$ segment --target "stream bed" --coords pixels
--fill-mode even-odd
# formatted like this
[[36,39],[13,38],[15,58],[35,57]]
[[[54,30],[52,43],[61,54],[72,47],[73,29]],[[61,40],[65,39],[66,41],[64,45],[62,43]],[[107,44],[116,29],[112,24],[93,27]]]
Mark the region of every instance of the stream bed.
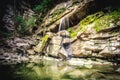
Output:
[[[100,63],[94,64],[88,64],[81,65],[83,64],[76,61],[73,58],[73,61],[66,61],[52,60],[43,60],[36,63],[30,62],[14,64],[0,64],[0,80],[120,80],[120,73],[116,70],[120,67],[119,65],[115,66],[114,66],[110,64],[98,64]],[[89,61],[88,61],[89,63],[91,62]]]

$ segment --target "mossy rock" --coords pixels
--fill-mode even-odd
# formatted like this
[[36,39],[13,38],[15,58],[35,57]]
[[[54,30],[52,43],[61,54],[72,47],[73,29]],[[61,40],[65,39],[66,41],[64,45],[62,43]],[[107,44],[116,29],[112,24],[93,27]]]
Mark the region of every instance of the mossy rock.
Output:
[[80,21],[79,26],[80,27],[78,27],[73,31],[72,27],[71,29],[70,27],[68,30],[70,34],[70,37],[73,38],[76,36],[79,31],[82,32],[84,32],[86,30],[87,26],[88,25],[92,23],[99,18],[105,14],[102,12],[97,12],[97,13],[90,15],[87,16],[87,17]]
[[110,23],[114,24],[115,25],[116,25],[116,21],[117,23],[119,16],[120,18],[120,12],[114,11],[110,13],[107,13],[103,16],[98,19],[93,23],[95,23],[94,28],[98,33],[99,31],[110,27]]
[[80,25],[88,25],[93,22],[99,18],[104,15],[104,12],[100,11],[101,12],[98,12],[94,14],[88,16],[81,21],[80,20]]
[[69,31],[71,39],[72,38],[73,38],[79,33],[77,32],[81,32],[81,33],[85,31],[86,31],[90,24],[94,24],[91,26],[94,30],[95,29],[96,32],[100,32],[99,31],[110,27],[110,23],[114,24],[115,25],[118,20],[118,19],[120,16],[120,12],[118,11],[114,11],[110,13],[98,12],[94,14],[90,15],[87,16],[87,17],[80,21],[79,25],[73,32],[73,28],[70,28],[66,31]]
[[63,7],[63,8],[58,9],[56,10],[52,13],[52,17],[53,17],[62,13],[67,9]]
[[62,7],[64,8],[57,9],[53,12],[51,16],[53,17],[51,18],[50,22],[54,22],[56,20],[60,18],[62,13],[65,12],[66,8]]
[[42,39],[42,44],[40,50],[41,51],[42,51],[46,44],[49,38],[49,35],[45,35]]
[[49,35],[46,35],[42,38],[42,42],[41,40],[36,47],[33,49],[37,52],[42,52],[49,38]]

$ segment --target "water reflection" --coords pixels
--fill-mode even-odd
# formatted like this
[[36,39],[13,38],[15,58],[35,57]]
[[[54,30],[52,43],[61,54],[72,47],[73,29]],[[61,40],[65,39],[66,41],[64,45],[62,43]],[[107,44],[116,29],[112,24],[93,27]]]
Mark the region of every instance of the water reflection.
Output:
[[112,66],[108,65],[95,65],[91,68],[89,69],[84,67],[76,66],[71,66],[69,65],[65,62],[46,61],[42,61],[39,63],[25,63],[13,65],[0,65],[0,80],[120,80],[119,73],[115,72],[115,70]]

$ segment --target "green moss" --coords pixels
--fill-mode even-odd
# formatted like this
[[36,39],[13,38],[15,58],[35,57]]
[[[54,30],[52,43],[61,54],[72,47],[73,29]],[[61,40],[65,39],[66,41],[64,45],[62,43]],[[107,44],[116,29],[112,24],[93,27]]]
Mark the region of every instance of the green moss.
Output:
[[61,8],[56,10],[52,13],[51,17],[52,15],[52,19],[49,21],[52,22],[60,18],[61,17],[60,14],[61,14],[67,9],[65,8]]
[[94,14],[88,16],[82,20],[80,22],[79,28],[78,26],[73,32],[73,29],[71,28],[68,29],[69,34],[70,32],[70,37],[73,38],[77,35],[78,32],[82,32],[81,33],[85,31],[89,26],[91,24],[95,24],[90,27],[92,27],[97,31],[95,32],[101,31],[99,30],[105,29],[109,27],[110,27],[110,22],[113,22],[111,23],[116,24],[117,21],[120,16],[120,12],[118,11],[114,11],[110,13],[108,13],[98,12]]
[[98,12],[94,14],[88,16],[81,21],[80,22],[81,25],[87,25],[93,22],[105,14],[101,11],[102,12]]
[[76,30],[74,30],[74,32],[72,28],[70,28],[67,30],[70,34],[70,38],[73,38],[77,35],[78,31]]
[[105,14],[102,12],[97,12],[97,13],[87,16],[87,17],[80,21],[80,26],[73,31],[72,28],[69,28],[68,30],[70,34],[70,37],[73,38],[76,36],[79,31],[82,32],[84,32],[88,26],[86,26],[92,23],[99,18]]
[[103,29],[105,29],[109,27],[110,27],[110,22],[111,22],[115,25],[117,21],[120,16],[120,12],[114,11],[115,12],[108,13],[103,16],[95,21],[94,24],[95,22],[94,28],[97,32]]
[[43,50],[48,40],[49,36],[50,35],[45,35],[42,39],[42,44],[40,48],[40,52]]
[[52,15],[53,17],[62,13],[67,9],[65,8],[61,8],[56,10],[52,13]]

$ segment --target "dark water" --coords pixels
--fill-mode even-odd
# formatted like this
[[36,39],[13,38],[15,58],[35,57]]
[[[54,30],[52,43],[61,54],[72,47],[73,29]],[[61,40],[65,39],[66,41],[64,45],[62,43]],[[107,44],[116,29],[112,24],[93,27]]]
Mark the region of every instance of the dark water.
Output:
[[0,64],[0,80],[120,80],[120,74],[114,70],[117,69],[112,66],[108,65],[95,65],[91,68],[87,68],[83,66],[82,67],[78,66],[71,66],[65,63],[66,62],[61,62],[57,63],[59,62],[49,61],[42,61],[38,63],[24,63],[8,65],[4,65]]

